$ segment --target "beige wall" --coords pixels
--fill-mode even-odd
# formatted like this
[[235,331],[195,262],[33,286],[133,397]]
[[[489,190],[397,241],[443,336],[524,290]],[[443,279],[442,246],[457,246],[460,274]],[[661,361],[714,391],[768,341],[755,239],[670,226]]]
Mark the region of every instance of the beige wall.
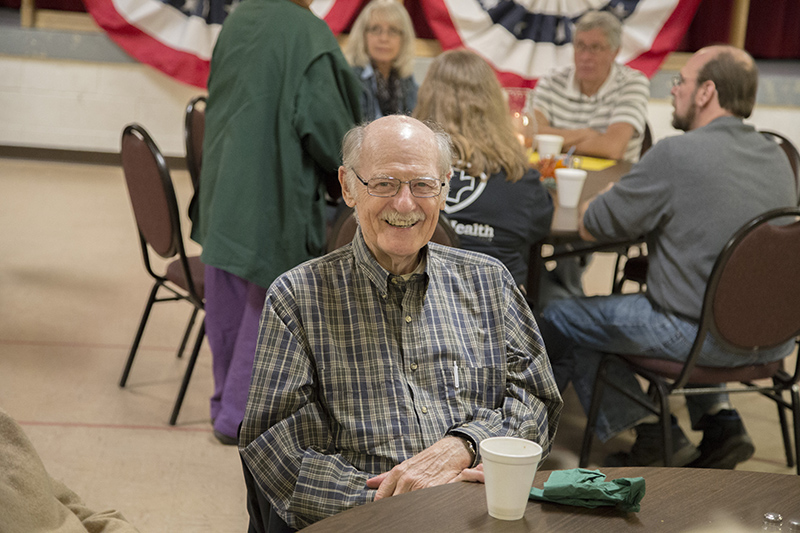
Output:
[[166,156],[180,156],[184,155],[183,138],[183,111],[190,99],[204,91],[176,81],[150,67],[135,63],[100,63],[64,60],[36,59],[12,56],[0,56],[0,145],[52,148],[118,153],[121,130],[129,122],[139,122],[148,129]]
[[[176,81],[150,67],[136,63],[108,63],[47,59],[0,55],[0,145],[107,152],[118,153],[120,133],[126,124],[134,121],[146,126],[166,156],[180,156],[184,155],[183,136],[183,111],[190,99],[204,91]],[[800,147],[800,108],[759,105],[751,120],[758,128],[781,131]],[[678,133],[671,128],[671,105],[668,99],[650,99],[649,119],[655,140]],[[431,59],[421,57],[415,70],[417,81],[422,79]]]

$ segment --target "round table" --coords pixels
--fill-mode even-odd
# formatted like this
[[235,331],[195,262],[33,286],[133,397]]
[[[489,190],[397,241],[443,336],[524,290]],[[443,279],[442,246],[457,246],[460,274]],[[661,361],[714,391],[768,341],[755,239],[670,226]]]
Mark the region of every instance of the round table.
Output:
[[[385,499],[346,511],[316,523],[302,531],[311,533],[354,531],[407,532],[548,532],[604,531],[679,532],[700,527],[736,523],[749,530],[759,530],[765,512],[779,512],[787,523],[791,519],[800,519],[800,477],[791,475],[708,469],[631,467],[602,469],[608,480],[623,477],[645,477],[646,492],[638,513],[624,513],[608,507],[592,509],[529,500],[524,518],[517,521],[502,521],[490,517],[487,512],[484,485],[464,482],[429,488]],[[549,476],[549,471],[537,472],[534,485],[541,488]]]

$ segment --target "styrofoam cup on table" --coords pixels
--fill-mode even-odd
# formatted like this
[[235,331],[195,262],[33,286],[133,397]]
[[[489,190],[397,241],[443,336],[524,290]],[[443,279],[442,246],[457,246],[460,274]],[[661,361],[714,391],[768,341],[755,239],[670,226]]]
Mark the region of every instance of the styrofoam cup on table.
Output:
[[562,136],[550,134],[539,134],[534,137],[537,143],[537,149],[540,159],[543,159],[551,156],[556,158],[560,155],[564,139]]
[[532,485],[542,454],[542,446],[532,441],[514,437],[491,437],[480,442],[480,451],[483,463],[487,504],[489,515],[500,520],[517,520],[523,517]]
[[559,205],[563,207],[572,208],[577,207],[587,175],[585,170],[573,168],[557,168],[555,171],[556,183],[556,187]]

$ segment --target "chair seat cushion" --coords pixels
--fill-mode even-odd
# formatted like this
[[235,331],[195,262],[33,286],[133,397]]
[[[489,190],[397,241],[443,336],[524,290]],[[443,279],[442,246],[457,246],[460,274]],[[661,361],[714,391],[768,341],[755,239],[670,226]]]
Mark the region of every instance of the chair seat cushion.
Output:
[[[721,367],[695,366],[690,376],[688,383],[693,384],[712,384],[716,383],[750,381],[773,377],[781,367],[782,360],[772,362],[759,365],[750,365],[738,367]],[[657,375],[671,379],[677,379],[685,363],[670,360],[639,356],[624,355],[620,357],[637,366]]]
[[[200,256],[187,256],[191,276],[195,287],[201,299],[204,299],[204,265],[200,260]],[[188,285],[183,274],[179,258],[169,263],[167,268],[165,277],[170,281],[182,289],[188,291]]]

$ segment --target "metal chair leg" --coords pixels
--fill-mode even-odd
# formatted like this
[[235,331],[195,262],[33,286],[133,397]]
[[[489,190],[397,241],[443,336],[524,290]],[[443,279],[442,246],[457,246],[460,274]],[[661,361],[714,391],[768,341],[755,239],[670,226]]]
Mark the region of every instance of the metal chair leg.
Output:
[[656,393],[658,397],[660,410],[659,416],[661,423],[664,466],[668,467],[672,466],[673,444],[671,430],[672,423],[668,397],[665,390],[659,384],[655,384]]
[[196,306],[192,313],[185,331],[184,335],[177,353],[177,357],[179,360],[182,356],[189,338],[195,322],[199,310]]
[[[778,418],[780,423],[783,442],[787,464],[790,468],[794,466],[794,454],[792,450],[792,440],[789,431],[786,414],[786,407],[777,401],[775,402],[778,413]],[[783,394],[782,391],[776,391],[776,395],[783,398]]]
[[798,384],[794,384],[791,388],[790,392],[792,399],[793,421],[794,430],[795,460],[797,474],[800,475],[800,387]]
[[119,384],[120,387],[125,387],[130,371],[142,337],[153,305],[156,300],[156,295],[161,284],[157,281],[152,288],[136,334],[122,375]]
[[579,460],[579,467],[584,468],[588,466],[594,430],[595,432],[596,423],[602,401],[603,390],[606,373],[606,368],[609,363],[609,359],[605,356],[601,361],[595,379],[589,413],[588,412],[587,423],[584,433]]
[[169,424],[174,426],[177,420],[192,373],[205,335],[205,323],[203,319],[189,360],[187,366],[178,395],[176,399],[170,419]]

